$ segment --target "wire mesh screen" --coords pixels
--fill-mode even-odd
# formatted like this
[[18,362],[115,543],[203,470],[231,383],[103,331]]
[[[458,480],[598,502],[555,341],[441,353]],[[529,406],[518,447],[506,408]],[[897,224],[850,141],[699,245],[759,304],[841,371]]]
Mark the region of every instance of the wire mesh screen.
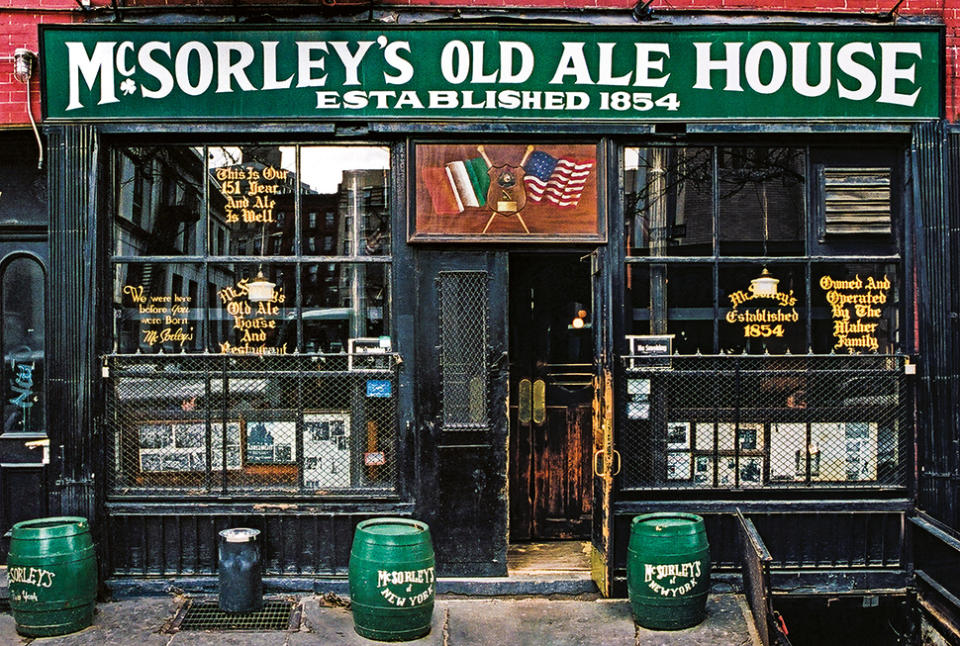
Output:
[[439,352],[442,390],[441,394],[444,428],[448,430],[484,428],[489,424],[487,388],[488,380],[486,357],[487,340],[488,274],[484,271],[450,271],[438,273],[437,281],[439,306]]
[[912,433],[911,411],[904,375],[904,357],[847,355],[763,356],[726,356],[622,357],[625,378],[620,380],[621,422],[617,440],[623,459],[623,486],[627,488],[727,488],[821,486],[867,487],[905,486]]
[[394,353],[237,357],[222,355],[116,355],[107,357],[107,404],[104,424],[110,452],[108,485],[112,494],[180,492],[229,494],[253,491],[312,494],[395,489],[398,470],[395,399],[398,362]]

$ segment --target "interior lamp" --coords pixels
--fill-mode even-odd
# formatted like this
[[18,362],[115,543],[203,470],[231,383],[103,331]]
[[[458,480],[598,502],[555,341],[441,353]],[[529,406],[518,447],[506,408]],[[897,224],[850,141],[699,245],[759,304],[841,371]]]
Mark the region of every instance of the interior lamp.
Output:
[[587,326],[586,319],[588,314],[587,312],[580,303],[576,303],[574,307],[574,315],[569,328],[576,329],[582,329]]
[[275,283],[271,282],[262,274],[262,270],[258,270],[258,274],[254,280],[247,283],[247,293],[248,301],[253,302],[267,302],[272,300],[274,296]]
[[772,298],[776,297],[779,280],[773,277],[764,267],[760,276],[751,280],[750,289],[756,297],[765,298]]

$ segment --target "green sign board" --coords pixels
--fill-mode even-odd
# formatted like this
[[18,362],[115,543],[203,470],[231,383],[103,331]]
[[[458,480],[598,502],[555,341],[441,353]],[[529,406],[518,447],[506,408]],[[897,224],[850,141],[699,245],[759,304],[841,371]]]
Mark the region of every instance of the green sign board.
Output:
[[708,30],[517,28],[459,29],[444,28],[312,29],[182,27],[175,29],[48,26],[41,29],[46,118],[58,120],[147,119],[486,120],[618,121],[752,119],[924,119],[940,117],[943,49],[938,29],[718,29]]

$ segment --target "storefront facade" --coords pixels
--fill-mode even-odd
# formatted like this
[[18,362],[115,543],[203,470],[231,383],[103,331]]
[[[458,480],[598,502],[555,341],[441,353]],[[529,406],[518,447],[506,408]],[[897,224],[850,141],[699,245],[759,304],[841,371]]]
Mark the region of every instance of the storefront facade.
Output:
[[96,517],[106,580],[204,577],[216,573],[216,531],[237,524],[263,529],[266,575],[306,583],[345,575],[354,525],[374,515],[408,515],[431,524],[441,576],[504,576],[509,545],[536,540],[590,540],[594,580],[605,595],[622,593],[629,519],[645,511],[680,508],[705,515],[718,573],[737,572],[736,510],[751,515],[783,570],[783,586],[906,590],[912,565],[906,518],[913,508],[917,428],[916,363],[931,277],[921,261],[930,194],[943,183],[927,153],[942,135],[943,33],[938,27],[722,27],[508,26],[471,27],[123,26],[50,27],[42,30],[45,116],[51,159],[50,274],[72,278],[50,287],[47,358],[48,411],[62,426],[62,459],[76,489],[70,508]]

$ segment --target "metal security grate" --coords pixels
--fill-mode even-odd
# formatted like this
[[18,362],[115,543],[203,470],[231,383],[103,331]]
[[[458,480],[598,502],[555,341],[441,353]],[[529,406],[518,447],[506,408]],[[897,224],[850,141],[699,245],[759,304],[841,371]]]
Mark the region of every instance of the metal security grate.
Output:
[[159,494],[166,492],[233,494],[274,491],[290,494],[310,494],[394,491],[399,470],[396,427],[397,355],[374,353],[255,357],[230,357],[223,355],[115,355],[106,357],[107,408],[104,422],[110,452],[108,482],[112,495]]
[[854,487],[905,486],[912,431],[909,396],[904,376],[904,357],[892,356],[807,355],[803,356],[739,356],[673,356],[666,365],[640,357],[624,357],[625,378],[621,380],[622,418],[617,440],[623,457],[623,483],[626,488],[663,488]]
[[489,421],[488,405],[487,340],[488,274],[483,271],[450,271],[438,273],[437,281],[439,296],[439,330],[440,344],[439,353],[442,384],[442,404],[444,428],[448,430],[471,430],[488,427]]
[[277,600],[265,601],[261,609],[253,612],[228,613],[221,610],[216,601],[206,601],[188,600],[164,632],[173,633],[180,631],[277,631],[298,630],[300,621],[300,605],[295,601]]

